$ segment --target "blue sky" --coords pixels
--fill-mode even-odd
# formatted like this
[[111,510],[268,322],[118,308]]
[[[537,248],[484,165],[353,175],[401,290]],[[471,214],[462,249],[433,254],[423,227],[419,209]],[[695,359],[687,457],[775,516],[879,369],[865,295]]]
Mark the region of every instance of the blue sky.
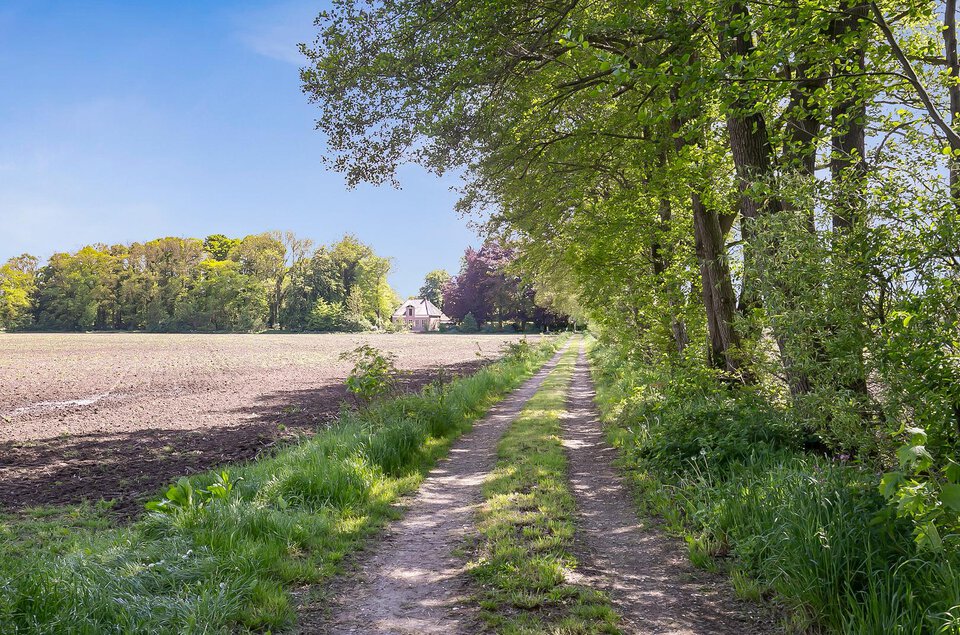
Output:
[[313,40],[312,20],[325,2],[175,1],[118,0],[111,2],[2,0],[0,10],[0,261],[25,251],[44,258],[56,251],[75,250],[86,244],[141,241],[161,236],[202,236],[218,232],[238,236],[274,229],[291,230],[325,244],[350,231],[395,262],[391,282],[403,296],[415,293],[425,272],[438,267],[455,272],[464,248],[478,239],[454,211],[453,179],[440,180],[412,166],[401,171],[402,190],[364,186],[348,191],[341,176],[323,168],[324,138],[313,129],[316,113],[299,90],[297,42]]

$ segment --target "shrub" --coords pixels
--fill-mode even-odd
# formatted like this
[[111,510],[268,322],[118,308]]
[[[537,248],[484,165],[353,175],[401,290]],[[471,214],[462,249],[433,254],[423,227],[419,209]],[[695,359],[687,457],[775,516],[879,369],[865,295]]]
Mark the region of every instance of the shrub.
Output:
[[459,330],[464,333],[475,333],[479,331],[478,323],[476,319],[470,311],[464,317],[460,323]]
[[320,297],[316,302],[307,319],[307,328],[314,331],[327,332],[360,332],[373,330],[373,326],[365,317],[350,313],[342,303],[329,303]]
[[355,365],[346,381],[347,389],[364,404],[368,404],[373,400],[394,390],[400,373],[395,364],[395,356],[390,353],[385,353],[371,346],[365,344],[355,349],[341,354],[339,358],[353,361]]

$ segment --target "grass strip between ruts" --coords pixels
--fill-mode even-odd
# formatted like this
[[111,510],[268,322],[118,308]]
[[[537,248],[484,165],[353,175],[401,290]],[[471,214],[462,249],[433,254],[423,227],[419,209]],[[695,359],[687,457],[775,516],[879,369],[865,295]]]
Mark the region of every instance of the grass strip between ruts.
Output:
[[499,444],[497,466],[483,488],[485,502],[480,512],[479,539],[470,571],[482,586],[480,594],[481,616],[497,633],[508,634],[552,633],[557,634],[618,633],[616,616],[605,593],[570,581],[577,562],[571,551],[575,532],[575,502],[568,483],[566,458],[561,438],[561,422],[578,350],[574,344],[562,357],[558,365],[510,427]]
[[[129,525],[115,528],[94,506],[36,510],[32,514],[0,517],[0,633],[193,633],[262,632],[287,628],[296,619],[289,593],[292,588],[321,582],[335,573],[342,558],[399,513],[393,504],[400,495],[415,490],[432,464],[494,403],[534,373],[556,351],[557,339],[541,345],[515,347],[511,355],[465,379],[383,402],[360,413],[346,413],[338,424],[299,445],[285,448],[268,457],[228,470],[234,488],[227,499],[183,506],[172,513],[151,513]],[[212,472],[189,479],[194,490],[216,483]]]

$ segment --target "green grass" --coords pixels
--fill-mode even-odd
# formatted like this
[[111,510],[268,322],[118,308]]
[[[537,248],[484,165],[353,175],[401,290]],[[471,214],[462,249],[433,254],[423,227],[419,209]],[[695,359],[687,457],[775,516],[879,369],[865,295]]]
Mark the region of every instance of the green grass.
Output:
[[783,413],[759,404],[755,396],[719,387],[684,384],[681,390],[662,369],[628,364],[607,349],[593,351],[600,407],[613,444],[618,447],[623,471],[633,484],[640,507],[667,520],[667,527],[687,541],[691,560],[700,567],[727,570],[738,596],[753,600],[773,600],[782,608],[787,632],[938,634],[960,634],[960,556],[954,552],[933,553],[917,547],[909,524],[893,518],[878,491],[879,474],[866,467],[804,453],[798,435],[788,430]]
[[[0,633],[211,633],[279,631],[292,625],[295,615],[289,589],[324,581],[337,571],[342,558],[398,513],[393,504],[401,494],[414,491],[429,468],[465,430],[497,400],[532,374],[555,350],[554,342],[512,356],[442,389],[435,388],[384,402],[360,413],[345,413],[338,425],[301,444],[278,451],[274,456],[228,470],[235,489],[224,499],[179,507],[170,513],[154,512],[127,526],[113,527],[102,509],[86,506],[32,512],[0,519]],[[211,473],[189,479],[194,490],[211,486],[217,477]]]
[[498,447],[498,463],[483,490],[485,502],[480,514],[480,537],[471,571],[481,585],[480,601],[484,620],[499,634],[558,634],[617,633],[617,617],[603,592],[568,582],[570,572],[576,568],[576,561],[571,551],[575,530],[575,503],[567,481],[567,463],[561,441],[560,417],[563,413],[577,351],[572,346],[507,432]]

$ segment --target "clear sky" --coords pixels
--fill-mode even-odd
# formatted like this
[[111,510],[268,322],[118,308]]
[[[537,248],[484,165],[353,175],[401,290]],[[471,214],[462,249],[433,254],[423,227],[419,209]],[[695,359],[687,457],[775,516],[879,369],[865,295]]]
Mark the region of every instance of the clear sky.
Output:
[[0,15],[0,262],[25,251],[44,258],[56,251],[75,250],[86,244],[142,241],[162,236],[244,235],[274,229],[289,230],[326,244],[350,231],[394,261],[393,285],[404,296],[416,293],[425,272],[440,267],[455,273],[464,248],[478,240],[454,211],[453,179],[442,181],[414,167],[401,172],[402,190],[364,186],[348,191],[341,176],[323,168],[324,138],[313,129],[316,113],[299,89],[297,42],[313,40],[313,19],[326,1],[144,0],[84,1],[1,0]]

